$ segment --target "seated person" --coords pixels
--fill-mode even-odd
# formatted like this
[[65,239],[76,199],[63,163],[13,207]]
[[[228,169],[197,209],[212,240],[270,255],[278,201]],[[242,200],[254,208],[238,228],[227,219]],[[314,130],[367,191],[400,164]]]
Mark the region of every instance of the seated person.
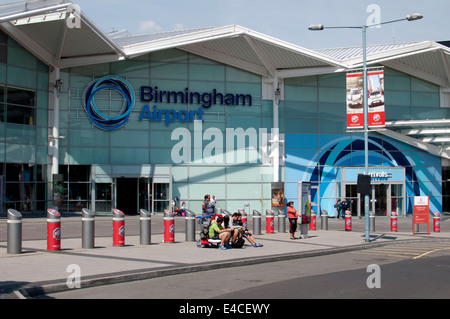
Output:
[[241,236],[245,237],[251,244],[254,247],[262,247],[263,245],[259,243],[257,243],[252,234],[248,229],[244,229],[242,219],[242,215],[239,213],[234,213],[232,216],[232,226],[236,228],[240,232]]
[[219,244],[219,249],[225,250],[231,248],[231,247],[228,243],[231,236],[231,229],[227,229],[222,226],[223,221],[223,217],[222,216],[218,216],[216,220],[217,221],[213,221],[209,229],[209,238],[212,239],[220,239],[221,241],[220,246]]

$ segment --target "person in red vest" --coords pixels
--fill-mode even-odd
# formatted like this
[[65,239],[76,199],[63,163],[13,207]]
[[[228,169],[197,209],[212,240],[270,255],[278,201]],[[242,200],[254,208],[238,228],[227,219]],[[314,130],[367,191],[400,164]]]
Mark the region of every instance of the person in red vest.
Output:
[[296,239],[294,235],[295,235],[295,231],[297,230],[297,225],[298,215],[297,211],[294,207],[294,202],[292,201],[291,200],[288,204],[287,213],[288,211],[288,217],[290,225],[290,229],[289,230],[290,234],[290,238],[291,240]]

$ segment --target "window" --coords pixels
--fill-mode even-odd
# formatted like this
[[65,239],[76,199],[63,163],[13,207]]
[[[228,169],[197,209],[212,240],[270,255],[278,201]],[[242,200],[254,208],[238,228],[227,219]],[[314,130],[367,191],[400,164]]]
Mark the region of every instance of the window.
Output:
[[9,87],[7,89],[6,103],[7,103],[7,112],[6,118],[8,123],[22,124],[27,125],[34,125],[35,113],[35,103],[36,95],[35,91],[28,90],[20,88]]
[[8,46],[7,48],[8,39],[7,35],[0,31],[0,63],[5,64],[7,63],[7,52]]
[[4,108],[5,96],[5,90],[4,86],[0,86],[0,122],[4,122],[5,106]]

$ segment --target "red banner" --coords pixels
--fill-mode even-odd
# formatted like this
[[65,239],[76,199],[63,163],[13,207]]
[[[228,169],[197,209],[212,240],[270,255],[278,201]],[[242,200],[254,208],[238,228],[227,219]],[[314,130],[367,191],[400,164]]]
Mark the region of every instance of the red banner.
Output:
[[[384,71],[376,71],[368,72],[367,76],[368,120],[368,127],[384,127],[385,123],[384,84]],[[347,116],[347,129],[364,128],[363,113],[364,107],[363,84],[363,75],[362,71],[357,73],[348,73],[346,82],[347,86],[347,98],[346,102]]]
[[413,236],[415,233],[415,224],[427,224],[428,226],[428,235],[429,233],[429,197],[427,196],[415,196],[413,199]]

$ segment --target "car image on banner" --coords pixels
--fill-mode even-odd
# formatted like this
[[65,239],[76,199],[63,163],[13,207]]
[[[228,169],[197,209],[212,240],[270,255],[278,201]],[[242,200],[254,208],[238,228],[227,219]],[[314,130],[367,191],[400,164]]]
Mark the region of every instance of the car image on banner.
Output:
[[[385,123],[384,78],[384,70],[377,70],[367,72],[367,80],[368,124],[369,128],[378,127],[384,127]],[[346,100],[347,118],[347,129],[353,129],[364,128],[364,122],[363,81],[363,73],[359,70],[358,72],[348,73],[346,78],[347,90]]]

